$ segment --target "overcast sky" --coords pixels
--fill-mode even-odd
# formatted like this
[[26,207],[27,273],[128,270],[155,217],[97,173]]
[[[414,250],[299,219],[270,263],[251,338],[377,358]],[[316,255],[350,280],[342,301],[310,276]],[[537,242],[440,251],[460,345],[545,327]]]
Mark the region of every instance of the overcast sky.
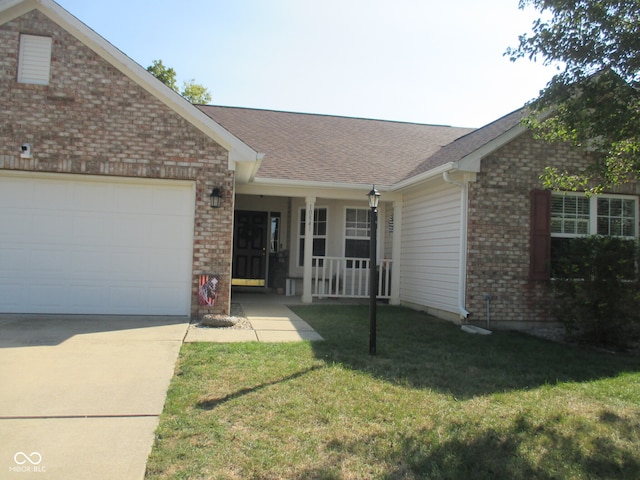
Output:
[[519,35],[530,31],[532,21],[538,16],[535,10],[520,11],[517,0],[177,0],[112,0],[106,1],[56,0],[66,9],[142,66],[147,67],[157,58],[176,70],[179,84],[192,78],[209,89],[213,96],[212,104],[470,127],[479,127],[517,109],[536,96],[555,73],[551,68],[524,59],[512,64],[503,54],[508,47],[517,45]]

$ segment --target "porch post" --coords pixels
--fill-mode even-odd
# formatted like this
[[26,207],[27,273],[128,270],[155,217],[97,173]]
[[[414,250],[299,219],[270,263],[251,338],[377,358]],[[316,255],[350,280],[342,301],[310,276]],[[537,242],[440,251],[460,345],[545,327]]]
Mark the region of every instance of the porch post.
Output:
[[389,303],[392,305],[400,305],[400,267],[401,245],[402,213],[402,203],[399,199],[393,202],[393,219],[392,252],[391,290]]
[[303,267],[303,294],[301,299],[303,303],[312,303],[312,267],[313,245],[314,207],[316,198],[310,196],[305,199],[306,204],[305,225],[304,250]]

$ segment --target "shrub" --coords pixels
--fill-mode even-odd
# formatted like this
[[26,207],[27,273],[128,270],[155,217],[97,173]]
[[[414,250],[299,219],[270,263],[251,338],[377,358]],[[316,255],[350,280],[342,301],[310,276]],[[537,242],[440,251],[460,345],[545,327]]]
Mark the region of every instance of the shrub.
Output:
[[552,285],[556,317],[565,325],[568,334],[571,338],[591,344],[619,348],[628,348],[636,341],[640,325],[640,295],[638,289],[638,246],[636,241],[616,237],[598,236],[570,239],[554,263],[554,278]]

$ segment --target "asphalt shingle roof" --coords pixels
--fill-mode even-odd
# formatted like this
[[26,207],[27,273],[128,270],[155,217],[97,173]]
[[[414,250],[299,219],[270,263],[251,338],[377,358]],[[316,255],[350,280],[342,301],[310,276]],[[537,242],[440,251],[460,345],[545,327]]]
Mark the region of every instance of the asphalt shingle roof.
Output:
[[408,172],[404,179],[423,173],[449,162],[457,162],[518,125],[526,114],[526,109],[519,109],[495,121],[456,139],[452,142],[437,151],[418,165],[414,170]]
[[266,154],[256,177],[260,178],[341,183],[392,185],[429,164],[424,162],[455,140],[468,134],[475,129],[344,117],[218,106],[198,106],[201,110],[234,135],[257,151]]
[[477,129],[311,114],[217,106],[198,106],[201,110],[234,135],[257,151],[266,155],[256,176],[260,178],[356,184],[392,185],[450,162],[459,161],[519,124],[526,113],[526,109],[519,109],[481,128]]

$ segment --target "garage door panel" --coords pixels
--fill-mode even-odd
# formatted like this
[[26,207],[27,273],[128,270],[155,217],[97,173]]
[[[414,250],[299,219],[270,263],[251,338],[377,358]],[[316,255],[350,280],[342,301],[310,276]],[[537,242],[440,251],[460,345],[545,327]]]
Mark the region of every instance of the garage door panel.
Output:
[[47,248],[43,246],[38,246],[30,249],[30,255],[29,264],[25,271],[30,273],[34,278],[36,276],[50,278],[65,278],[68,269],[69,259],[68,251],[61,248]]
[[13,209],[10,207],[3,205],[0,208],[0,218],[2,218],[2,228],[0,228],[0,242],[12,242],[23,241],[31,231],[31,225],[30,218],[24,213],[24,209]]
[[88,182],[86,183],[77,183],[69,190],[72,192],[73,204],[71,208],[78,211],[103,212],[109,212],[113,210],[116,184],[107,184],[96,182]]
[[23,247],[11,248],[2,248],[0,251],[0,272],[4,272],[4,274],[8,280],[17,276],[23,276],[26,270],[25,265],[29,265],[30,253],[29,249]]
[[108,304],[108,300],[105,295],[106,291],[105,287],[103,286],[77,284],[69,286],[69,296],[71,300],[71,313],[100,313],[100,307]]
[[93,248],[80,248],[72,251],[70,255],[70,259],[73,278],[85,278],[99,280],[100,276],[111,269],[111,255],[105,249]]
[[148,272],[148,259],[138,251],[132,251],[126,252],[123,251],[111,253],[109,261],[110,265],[109,267],[112,273],[111,278],[119,279],[123,280],[135,278],[143,279],[149,277]]
[[179,245],[191,236],[189,230],[189,222],[180,217],[168,216],[166,219],[166,223],[159,222],[155,222],[149,227],[150,235],[149,245],[153,247],[172,245]]
[[154,249],[152,253],[152,258],[156,259],[159,258],[162,260],[149,262],[149,274],[150,278],[156,278],[159,282],[174,281],[181,281],[179,282],[189,281],[189,277],[185,278],[182,274],[178,279],[175,275],[175,272],[184,271],[184,265],[181,265],[181,259],[177,258],[173,253],[172,250],[166,249]]
[[32,219],[32,234],[30,240],[34,243],[44,243],[48,244],[65,242],[68,238],[68,232],[74,227],[71,219],[65,216],[49,212],[45,214],[33,214]]
[[182,217],[191,215],[194,208],[193,202],[186,202],[184,196],[181,195],[179,189],[175,188],[176,189],[167,189],[165,192],[158,189],[153,190],[151,201],[157,208],[161,212],[168,216],[177,216]]
[[126,286],[111,286],[109,289],[110,300],[116,312],[127,311],[142,307],[140,306],[148,307],[150,302],[148,293],[149,287],[143,284],[131,284]]
[[[63,182],[51,182],[45,179],[37,179],[31,189],[31,195],[25,200],[25,204],[34,209],[39,209],[43,208],[53,210],[67,210],[77,208],[85,201],[75,201],[73,194],[73,188],[71,188]],[[29,183],[30,179],[23,179],[23,182]]]
[[21,209],[29,206],[33,204],[33,188],[34,190],[33,182],[28,182],[18,180],[10,183],[6,182],[2,182],[2,200],[3,198],[2,207],[9,209]]
[[25,290],[27,294],[27,300],[36,308],[36,312],[40,313],[44,312],[55,311],[59,309],[67,303],[67,291],[66,286],[58,283],[48,283],[34,279],[34,282]]
[[123,180],[51,175],[44,178],[25,178],[0,172],[0,246],[0,312],[37,313],[153,314],[188,315],[190,310],[193,231],[194,189],[192,184],[167,181],[148,183]]
[[72,219],[72,230],[73,234],[69,240],[75,245],[81,245],[89,243],[96,245],[108,246],[110,242],[108,218],[103,214],[97,213],[91,214],[81,213],[75,213]]
[[185,293],[184,284],[174,284],[173,286],[169,286],[165,288],[159,286],[157,291],[153,298],[151,308],[155,309],[158,312],[164,311],[172,308],[172,306],[176,304]]
[[[132,211],[132,206],[135,206],[135,211],[141,214],[157,213],[159,211],[158,207],[153,204],[153,193],[155,189],[152,187],[144,189],[137,188],[137,185],[123,185],[117,192],[114,199],[114,211],[118,213],[126,213]],[[160,191],[165,193],[172,189],[169,187],[158,187]]]
[[26,290],[23,286],[9,280],[9,281],[0,282],[0,305],[4,305],[10,311],[16,311],[15,309],[21,307],[26,301]]
[[114,215],[111,222],[114,227],[111,237],[114,246],[134,246],[143,249],[149,244],[151,237],[152,220],[142,215],[124,215]]

